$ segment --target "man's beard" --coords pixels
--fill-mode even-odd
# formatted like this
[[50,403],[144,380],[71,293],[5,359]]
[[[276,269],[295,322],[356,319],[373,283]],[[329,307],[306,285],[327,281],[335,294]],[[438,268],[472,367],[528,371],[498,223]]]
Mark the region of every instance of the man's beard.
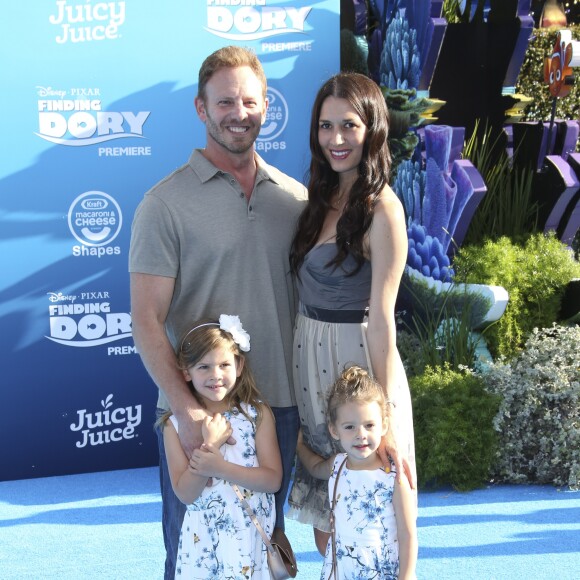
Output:
[[260,130],[256,131],[254,126],[250,122],[248,131],[239,135],[230,132],[225,128],[215,123],[209,114],[206,113],[206,126],[208,130],[209,137],[219,145],[228,151],[237,154],[244,153],[252,148]]

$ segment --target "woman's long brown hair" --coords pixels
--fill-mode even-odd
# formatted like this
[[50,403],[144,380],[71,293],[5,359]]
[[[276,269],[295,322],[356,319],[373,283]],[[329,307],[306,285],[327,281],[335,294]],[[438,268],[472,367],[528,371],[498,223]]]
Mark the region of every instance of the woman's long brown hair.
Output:
[[364,237],[372,222],[374,206],[380,194],[389,181],[391,157],[387,141],[389,123],[388,112],[383,94],[376,83],[364,75],[357,73],[340,73],[327,80],[317,94],[312,110],[310,128],[310,141],[311,159],[308,184],[309,200],[298,221],[297,228],[291,247],[290,264],[292,273],[297,276],[306,255],[315,244],[320,234],[326,215],[330,208],[330,201],[338,188],[338,174],[333,170],[323,154],[318,138],[320,113],[324,100],[330,96],[348,100],[367,128],[367,134],[359,167],[359,176],[349,192],[347,203],[337,225],[336,247],[338,252],[329,265],[340,266],[350,253],[355,259],[358,266],[348,275],[356,274],[365,261],[363,243]]

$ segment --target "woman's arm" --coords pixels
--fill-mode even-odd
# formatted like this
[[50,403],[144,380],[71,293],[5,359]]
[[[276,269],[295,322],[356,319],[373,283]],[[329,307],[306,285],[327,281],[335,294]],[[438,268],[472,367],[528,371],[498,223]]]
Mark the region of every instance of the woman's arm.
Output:
[[302,430],[299,431],[296,451],[300,460],[312,477],[319,479],[326,480],[330,479],[332,472],[335,456],[333,455],[327,459],[324,458],[313,451],[305,444],[303,439]]
[[247,489],[258,492],[276,492],[280,487],[282,479],[282,468],[279,448],[276,434],[274,417],[270,409],[264,406],[261,422],[258,426],[255,440],[258,463],[258,467],[246,467],[226,461],[215,446],[205,444],[202,449],[194,451],[191,461],[194,475],[206,477],[217,477],[229,482],[237,484]]
[[404,477],[401,482],[396,480],[393,497],[393,505],[395,512],[397,531],[397,535],[399,546],[399,580],[415,580],[416,576],[416,566],[418,554],[418,545],[416,521],[417,517],[417,500],[416,493],[410,489],[409,483]]
[[[395,304],[402,275],[406,264],[408,244],[403,206],[391,188],[386,188],[375,207],[373,221],[368,236],[368,250],[372,271],[371,291],[367,337],[371,362],[375,378],[385,389],[387,398],[392,401],[396,396],[398,357],[396,346]],[[387,405],[389,429],[383,445],[396,464],[397,474],[406,474],[413,488],[415,486],[414,475],[407,457],[401,454],[397,435],[399,419],[396,408],[392,405]],[[383,463],[389,465],[389,461],[381,447]]]

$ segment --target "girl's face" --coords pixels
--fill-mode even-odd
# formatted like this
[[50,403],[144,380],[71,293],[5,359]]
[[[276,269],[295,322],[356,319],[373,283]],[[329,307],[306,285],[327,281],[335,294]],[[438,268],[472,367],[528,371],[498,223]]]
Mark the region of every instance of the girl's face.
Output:
[[191,380],[194,389],[204,400],[210,412],[221,412],[226,410],[224,400],[226,396],[234,387],[243,369],[243,360],[238,360],[229,348],[219,347],[210,351],[195,364],[184,371],[186,380]]
[[362,158],[363,148],[367,134],[367,128],[350,103],[345,99],[329,96],[323,102],[320,113],[318,128],[318,140],[324,154],[332,169],[340,174],[341,178],[346,177],[354,180],[358,175],[358,167]]
[[387,433],[387,425],[382,415],[381,408],[377,402],[367,403],[348,402],[337,409],[337,418],[334,424],[329,425],[330,434],[340,442],[344,450],[349,455],[350,468],[364,468],[376,459],[375,453],[380,445],[382,437]]

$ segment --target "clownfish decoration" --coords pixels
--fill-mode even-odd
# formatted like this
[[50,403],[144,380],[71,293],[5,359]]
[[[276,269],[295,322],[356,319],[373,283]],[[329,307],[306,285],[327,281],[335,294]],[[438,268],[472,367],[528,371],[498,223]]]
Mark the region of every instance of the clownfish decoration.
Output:
[[568,95],[574,82],[574,76],[572,68],[580,65],[580,42],[571,40],[571,30],[560,30],[557,34],[555,43],[551,57],[546,58],[544,62],[544,81],[548,84],[551,95],[555,98],[561,98]]

